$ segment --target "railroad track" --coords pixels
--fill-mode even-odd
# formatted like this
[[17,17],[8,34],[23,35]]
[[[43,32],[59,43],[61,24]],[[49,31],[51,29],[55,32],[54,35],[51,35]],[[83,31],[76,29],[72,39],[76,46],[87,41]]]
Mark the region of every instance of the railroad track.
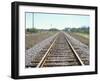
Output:
[[38,67],[36,68],[45,67],[49,67],[64,66],[79,66],[84,65],[84,64],[74,48],[70,42],[65,34],[66,33],[61,32],[60,33],[56,35],[54,40],[52,41],[50,45],[48,45],[44,48],[42,48],[44,49],[40,51],[38,58],[32,60],[32,62],[31,62],[33,67]]

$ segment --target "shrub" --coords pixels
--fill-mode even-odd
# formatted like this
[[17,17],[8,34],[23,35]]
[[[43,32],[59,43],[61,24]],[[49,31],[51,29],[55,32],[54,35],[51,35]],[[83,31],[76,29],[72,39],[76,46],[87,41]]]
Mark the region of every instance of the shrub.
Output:
[[51,29],[48,30],[50,31],[57,31],[59,30],[55,28],[51,28]]
[[27,28],[26,31],[28,32],[35,33],[39,31],[35,28]]

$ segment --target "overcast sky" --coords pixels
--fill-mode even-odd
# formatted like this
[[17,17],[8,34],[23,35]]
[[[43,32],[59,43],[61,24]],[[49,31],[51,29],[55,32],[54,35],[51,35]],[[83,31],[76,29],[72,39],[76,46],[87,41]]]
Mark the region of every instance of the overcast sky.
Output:
[[89,26],[90,22],[90,17],[87,15],[88,16],[84,15],[75,15],[61,14],[55,14],[41,13],[26,13],[25,17],[26,15],[26,28],[32,28],[33,26],[38,29],[48,29],[52,28],[63,29],[66,27],[72,27],[70,28],[75,27],[77,27],[75,28],[85,26]]

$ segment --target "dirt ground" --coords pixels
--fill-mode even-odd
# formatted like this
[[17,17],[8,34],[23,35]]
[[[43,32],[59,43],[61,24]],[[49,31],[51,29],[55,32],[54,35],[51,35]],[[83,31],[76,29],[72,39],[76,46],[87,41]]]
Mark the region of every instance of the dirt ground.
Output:
[[89,37],[87,38],[82,36],[75,33],[69,33],[69,34],[80,41],[88,46],[89,46]]
[[44,32],[32,33],[26,32],[25,37],[25,50],[26,50],[32,47],[36,44],[49,37],[55,34],[57,32]]

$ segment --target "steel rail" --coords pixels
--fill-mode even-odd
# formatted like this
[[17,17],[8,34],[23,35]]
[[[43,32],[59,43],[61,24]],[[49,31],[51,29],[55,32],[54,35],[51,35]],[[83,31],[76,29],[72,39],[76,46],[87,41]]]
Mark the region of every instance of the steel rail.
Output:
[[[55,36],[55,39],[54,40],[44,55],[36,67],[38,68],[43,67],[43,66],[45,62],[45,60],[50,51],[50,50],[53,46],[55,42],[57,39],[58,32]],[[75,56],[77,59],[80,65],[84,65],[84,64],[76,51],[72,45],[69,41],[65,32],[63,32],[65,36],[66,41],[71,49],[73,53],[74,55],[75,53]]]
[[80,64],[80,65],[84,65],[84,64],[78,54],[75,50],[71,43],[69,41],[65,32],[64,33],[66,37],[65,37],[69,45],[76,57]]
[[43,65],[45,61],[46,56],[48,55],[50,50],[53,46],[57,38],[58,33],[54,36],[56,37],[46,52],[36,67],[38,68],[43,66]]

